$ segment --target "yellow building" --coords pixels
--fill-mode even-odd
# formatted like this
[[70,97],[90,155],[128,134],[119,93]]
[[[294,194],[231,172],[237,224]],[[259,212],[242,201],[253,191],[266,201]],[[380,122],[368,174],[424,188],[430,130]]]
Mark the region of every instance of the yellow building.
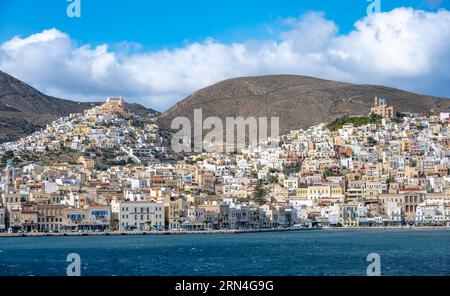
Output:
[[308,188],[298,188],[296,191],[296,196],[303,198],[307,198],[308,196]]
[[181,225],[183,221],[182,217],[184,217],[184,210],[186,205],[187,207],[187,203],[182,199],[172,200],[168,197],[164,199],[165,215],[165,223],[168,229],[170,230],[177,229],[181,229]]
[[411,151],[412,142],[411,139],[402,139],[401,148],[401,150],[402,152],[406,152],[410,153]]
[[332,185],[334,186],[326,185],[316,185],[314,186],[310,186],[306,188],[298,188],[296,191],[296,196],[301,198],[305,198],[311,200],[332,200],[336,202],[339,201],[343,201],[345,197],[344,188],[339,185]]
[[356,204],[345,204],[339,206],[339,223],[344,227],[354,227],[359,225],[358,208]]

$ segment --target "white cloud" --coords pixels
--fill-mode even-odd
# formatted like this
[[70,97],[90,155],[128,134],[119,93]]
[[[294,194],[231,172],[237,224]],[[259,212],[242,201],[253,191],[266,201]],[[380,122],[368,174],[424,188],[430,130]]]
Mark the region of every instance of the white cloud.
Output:
[[209,39],[199,43],[192,43],[176,49],[145,52],[134,50],[140,46],[134,43],[121,43],[118,50],[112,50],[106,45],[95,46],[83,45],[79,46],[66,34],[55,29],[46,30],[25,38],[15,37],[0,45],[0,69],[15,76],[52,95],[75,100],[100,100],[109,95],[120,95],[163,111],[197,89],[230,77],[269,74],[300,74],[351,82],[384,84],[418,92],[450,97],[450,11],[427,12],[406,8],[399,8],[392,11],[366,17],[356,22],[354,31],[340,36],[336,24],[320,13],[313,12],[297,18],[290,18],[283,22],[287,29],[277,33],[277,37],[270,40],[241,43],[225,44]]

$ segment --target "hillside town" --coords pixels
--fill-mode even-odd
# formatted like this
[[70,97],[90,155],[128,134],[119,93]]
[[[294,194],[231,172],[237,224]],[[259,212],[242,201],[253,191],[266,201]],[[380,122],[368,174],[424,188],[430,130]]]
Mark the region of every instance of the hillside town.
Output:
[[108,98],[105,104],[55,121],[44,129],[18,141],[2,144],[0,150],[2,162],[0,189],[0,232],[23,232],[68,233],[72,232],[195,231],[233,229],[271,229],[305,227],[357,227],[450,226],[450,113],[430,114],[398,113],[386,98],[375,98],[373,107],[367,117],[347,117],[330,124],[323,124],[300,130],[293,130],[277,139],[278,147],[262,143],[244,148],[236,153],[202,153],[186,155],[174,155],[168,146],[168,136],[158,126],[155,118],[143,118],[124,110],[122,98]]

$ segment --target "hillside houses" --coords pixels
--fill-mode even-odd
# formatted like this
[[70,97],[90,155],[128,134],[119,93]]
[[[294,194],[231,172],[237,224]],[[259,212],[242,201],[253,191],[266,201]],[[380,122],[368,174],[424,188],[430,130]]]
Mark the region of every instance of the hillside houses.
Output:
[[[158,126],[123,110],[123,100],[110,98],[105,105],[57,120],[42,131],[13,143],[4,144],[0,150],[2,155],[17,155],[3,167],[1,174],[0,231],[55,232],[88,231],[138,231],[275,228],[297,226],[362,227],[420,225],[450,225],[450,142],[449,115],[429,116],[409,114],[397,119],[389,113],[377,122],[360,125],[345,123],[332,132],[324,123],[304,130],[294,130],[279,138],[279,147],[250,146],[235,154],[215,153],[201,153],[167,161],[154,157],[169,152],[166,147],[160,146]],[[74,163],[60,162],[50,163],[20,159],[22,151],[37,153],[54,152],[69,149],[82,153]],[[126,161],[109,163],[106,167],[98,167],[96,156],[116,149]]]

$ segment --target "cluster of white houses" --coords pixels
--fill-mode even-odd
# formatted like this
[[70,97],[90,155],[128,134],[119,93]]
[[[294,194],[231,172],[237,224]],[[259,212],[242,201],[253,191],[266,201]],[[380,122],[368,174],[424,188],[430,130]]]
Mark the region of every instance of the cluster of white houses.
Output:
[[[4,144],[0,152],[3,158],[15,155],[12,161],[6,162],[1,172],[0,193],[0,231],[68,232],[73,231],[138,231],[262,228],[287,227],[300,224],[309,225],[353,227],[357,226],[450,225],[450,116],[447,112],[434,117],[408,113],[400,118],[395,118],[393,108],[387,105],[386,99],[377,99],[372,111],[383,118],[379,121],[359,125],[347,123],[332,131],[323,124],[304,130],[295,130],[279,138],[279,147],[259,145],[246,148],[235,154],[217,153],[200,153],[181,160],[169,162],[154,160],[147,162],[139,161],[164,150],[154,144],[156,130],[145,125],[138,128],[126,124],[126,132],[116,130],[123,119],[133,116],[123,111],[121,100],[112,100],[64,123],[60,120],[42,132],[13,143]],[[66,145],[81,151],[95,147],[99,149],[109,145],[126,150],[129,157],[137,157],[136,161],[98,169],[91,152],[87,152],[74,163],[41,164],[37,161],[21,161],[21,152],[44,145],[51,151]]]

